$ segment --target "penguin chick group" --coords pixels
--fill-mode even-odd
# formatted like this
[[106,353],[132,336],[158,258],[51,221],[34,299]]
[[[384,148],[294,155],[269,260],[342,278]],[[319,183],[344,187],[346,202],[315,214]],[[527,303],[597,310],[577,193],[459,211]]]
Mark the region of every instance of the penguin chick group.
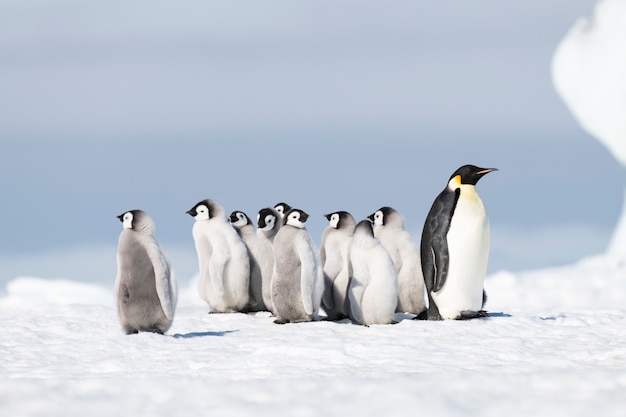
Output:
[[[413,313],[418,320],[468,319],[486,316],[484,284],[489,248],[489,226],[485,208],[474,187],[482,176],[497,169],[464,165],[453,173],[443,191],[437,196],[425,220],[419,250],[405,229],[403,216],[391,207],[382,207],[358,223],[348,211],[339,211],[326,214],[329,225],[323,232],[319,252],[305,226],[309,214],[284,203],[258,210],[255,227],[251,219],[243,211],[233,211],[228,217],[223,207],[214,200],[206,199],[196,203],[187,213],[195,219],[192,231],[198,258],[199,271],[198,292],[213,313],[270,311],[275,317],[275,323],[316,321],[321,308],[329,320],[349,319],[361,325],[393,323],[396,312]],[[118,247],[118,270],[115,290],[118,314],[123,330],[128,334],[144,331],[165,333],[173,321],[177,297],[176,281],[168,258],[154,236],[154,221],[142,210],[132,210],[117,216],[123,224]]]

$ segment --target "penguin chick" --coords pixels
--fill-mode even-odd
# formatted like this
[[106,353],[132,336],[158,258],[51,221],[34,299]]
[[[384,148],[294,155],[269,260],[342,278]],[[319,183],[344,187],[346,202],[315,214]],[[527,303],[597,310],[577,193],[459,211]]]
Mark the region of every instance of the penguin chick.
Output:
[[286,213],[290,211],[292,208],[290,205],[284,202],[280,202],[275,205],[274,208],[279,215],[282,223],[282,221]]
[[419,315],[426,309],[425,302],[424,280],[421,268],[420,251],[404,227],[404,219],[401,214],[391,207],[383,207],[367,217],[375,224],[374,235],[380,242],[390,255],[395,265],[398,279],[398,301],[397,312]]
[[274,266],[274,253],[273,244],[274,238],[283,223],[280,215],[274,208],[262,208],[257,215],[257,234],[259,238],[259,249],[260,253],[258,259],[262,271],[263,283],[263,300],[269,311],[274,312],[271,289],[271,283]]
[[307,213],[298,209],[291,209],[285,216],[283,225],[278,232],[274,240],[274,255],[275,259],[274,272],[271,284],[273,305],[276,318],[275,323],[280,324],[291,322],[300,322],[316,320],[319,311],[323,289],[323,272],[320,264],[318,252],[304,224],[308,217]]
[[485,174],[498,170],[494,168],[480,168],[473,165],[464,165],[453,173],[444,189],[436,198],[426,218],[422,234],[420,250],[422,267],[429,303],[427,318],[431,320],[452,319],[468,319],[488,316],[483,309],[486,296],[483,289],[487,267],[489,248],[489,224],[486,209],[475,188],[476,184]]
[[381,244],[374,236],[372,224],[369,220],[362,220],[356,226],[350,247],[349,254],[352,271],[352,277],[350,282],[348,295],[350,301],[351,317],[356,323],[364,325],[379,324],[389,324],[394,323],[394,315],[398,301],[397,280],[396,269],[390,256]]
[[263,243],[260,236],[257,233],[249,217],[243,211],[233,211],[230,216],[230,222],[240,236],[247,248],[250,265],[249,288],[249,299],[246,311],[251,312],[268,311],[263,299],[263,278],[260,260],[263,255],[261,246]]
[[348,255],[349,247],[354,231],[356,223],[352,215],[344,210],[324,215],[330,223],[322,234],[320,254],[324,275],[324,292],[322,304],[329,320],[340,320],[349,316],[349,306],[347,294],[350,277],[350,267]]
[[250,262],[246,246],[229,221],[222,206],[210,199],[206,199],[199,202],[186,212],[196,220],[192,230],[198,257],[200,276],[198,284],[198,290],[201,297],[210,307],[212,313],[242,312],[248,303],[249,292]]
[[263,208],[258,212],[257,217],[257,231],[262,232],[265,237],[271,242],[272,242],[276,234],[282,225],[282,217],[280,213],[276,210],[272,208]]
[[164,334],[169,329],[173,321],[177,302],[177,284],[169,259],[154,236],[154,223],[148,214],[141,210],[132,210],[119,215],[118,219],[123,223],[123,229],[119,237],[117,256],[117,275],[115,285],[115,291],[118,316],[124,331],[128,334],[146,331]]

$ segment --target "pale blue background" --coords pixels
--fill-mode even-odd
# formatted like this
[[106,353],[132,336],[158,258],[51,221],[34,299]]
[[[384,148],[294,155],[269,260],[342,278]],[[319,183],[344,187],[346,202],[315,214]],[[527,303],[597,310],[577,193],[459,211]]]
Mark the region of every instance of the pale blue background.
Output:
[[577,18],[592,13],[592,0],[472,1],[135,1],[0,1],[0,6],[0,172],[2,196],[0,255],[0,284],[20,275],[112,282],[115,271],[115,249],[121,225],[114,216],[137,207],[149,211],[157,225],[157,236],[170,254],[181,279],[188,279],[197,271],[190,219],[184,212],[202,198],[215,198],[229,211],[242,209],[252,216],[261,208],[284,200],[311,213],[308,227],[317,243],[326,224],[322,214],[343,208],[361,219],[381,206],[392,205],[405,216],[407,228],[418,241],[425,214],[455,168],[466,163],[500,168],[477,185],[492,219],[491,271],[527,269],[572,262],[605,249],[621,208],[624,173],[605,148],[582,131],[555,93],[550,78],[550,59],[558,43]]

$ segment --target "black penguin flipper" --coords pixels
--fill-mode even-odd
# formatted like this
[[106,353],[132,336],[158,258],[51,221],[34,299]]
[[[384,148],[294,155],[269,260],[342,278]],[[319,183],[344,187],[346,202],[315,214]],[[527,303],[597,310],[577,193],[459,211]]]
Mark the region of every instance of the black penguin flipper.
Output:
[[452,191],[446,188],[435,200],[430,210],[425,223],[422,235],[420,250],[424,279],[428,292],[439,291],[445,283],[447,277],[449,261],[449,255],[447,241],[447,234],[449,230],[452,217],[460,194],[460,190]]

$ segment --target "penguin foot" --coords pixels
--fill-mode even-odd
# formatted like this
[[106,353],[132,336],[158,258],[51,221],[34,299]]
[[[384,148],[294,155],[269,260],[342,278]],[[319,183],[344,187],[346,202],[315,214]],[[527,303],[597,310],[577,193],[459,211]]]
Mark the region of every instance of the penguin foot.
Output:
[[428,310],[423,310],[423,311],[416,315],[412,320],[428,320]]
[[477,318],[481,318],[488,317],[488,312],[484,310],[474,311],[467,311],[467,310],[461,312],[459,318],[456,320],[468,320]]
[[289,321],[287,320],[281,319],[277,319],[273,321],[275,322],[273,323],[281,325],[289,323]]

